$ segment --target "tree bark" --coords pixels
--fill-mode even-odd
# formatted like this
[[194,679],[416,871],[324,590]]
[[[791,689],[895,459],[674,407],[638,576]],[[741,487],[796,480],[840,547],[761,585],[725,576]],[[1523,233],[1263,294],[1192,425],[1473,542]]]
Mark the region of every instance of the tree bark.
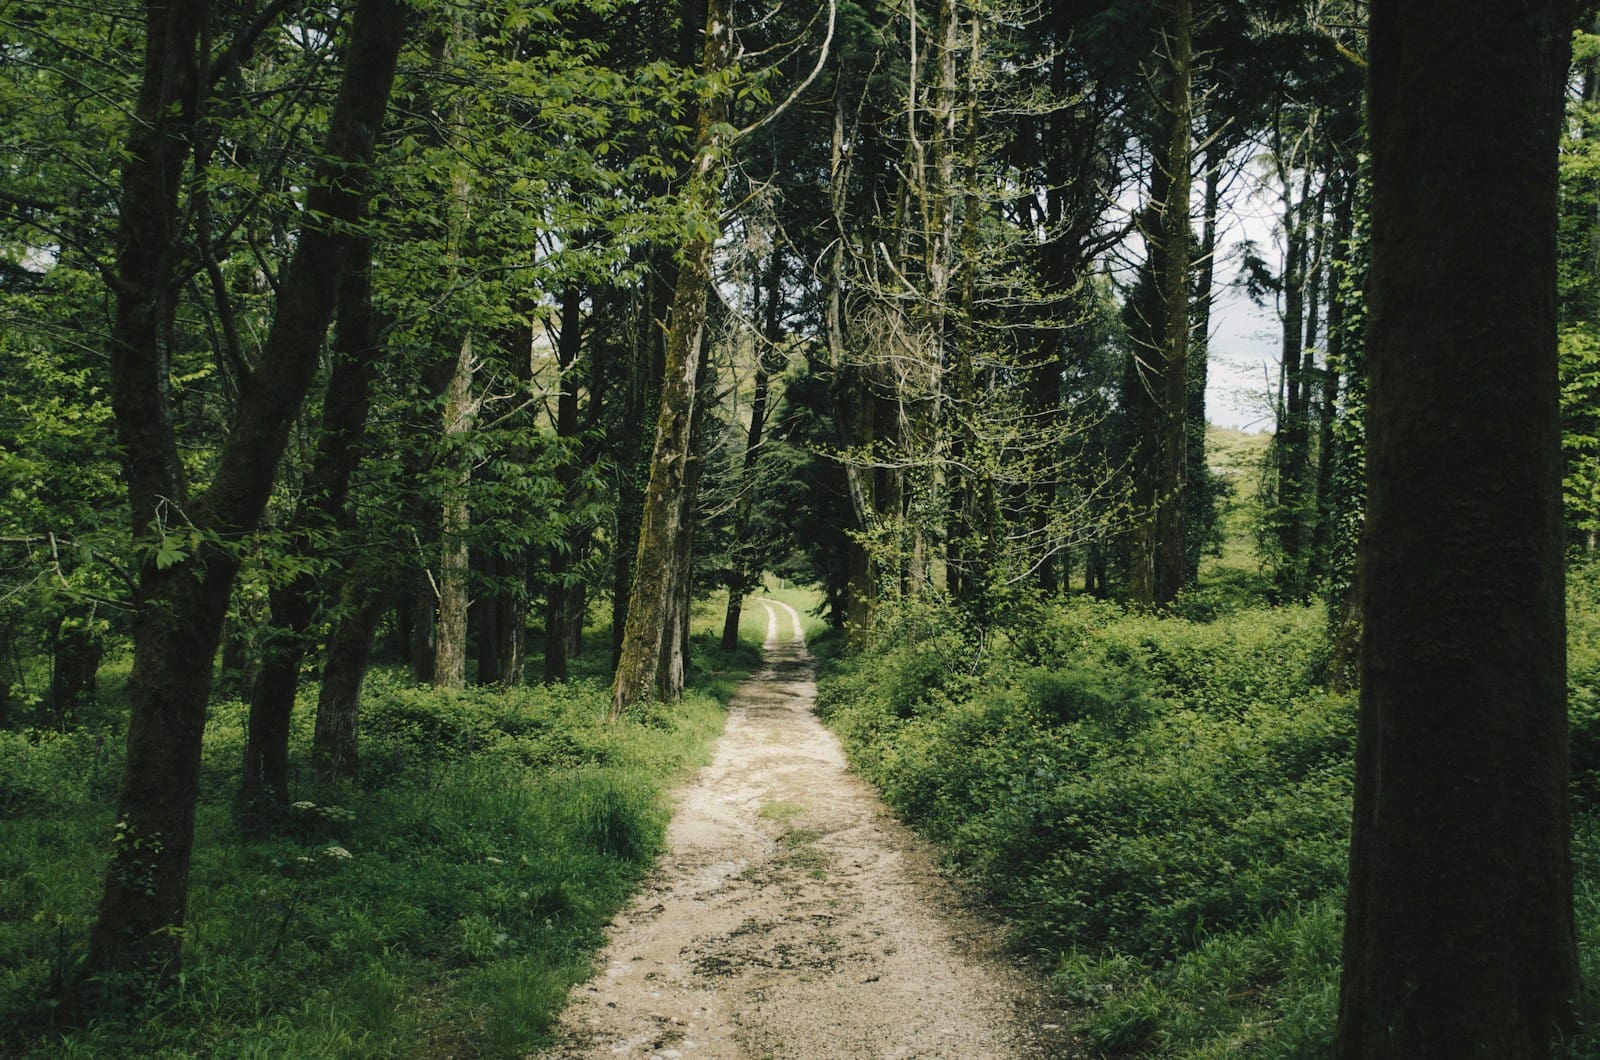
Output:
[[1185,584],[1194,584],[1198,579],[1200,560],[1213,533],[1217,517],[1215,488],[1206,458],[1207,396],[1210,325],[1217,247],[1221,173],[1229,143],[1214,133],[1205,155],[1202,232],[1196,264],[1194,312],[1187,362],[1185,477]]
[[763,439],[768,406],[771,370],[777,360],[777,345],[781,336],[779,318],[783,258],[781,245],[774,241],[764,282],[766,299],[761,348],[758,354],[751,407],[751,419],[746,434],[746,444],[741,464],[739,490],[731,541],[727,607],[720,645],[725,652],[736,649],[744,596],[758,585],[759,571],[754,571],[744,555],[754,506],[755,466]]
[[[683,495],[690,457],[698,371],[711,284],[711,256],[716,236],[721,180],[724,171],[726,98],[718,92],[700,108],[693,167],[682,196],[700,222],[685,248],[668,323],[667,361],[662,379],[662,394],[649,481],[646,489],[624,633],[613,688],[612,717],[652,694],[658,684],[664,637],[669,635],[667,616],[679,575],[677,545],[681,528]],[[708,5],[702,71],[709,76],[726,70],[732,58],[732,31],[727,0],[714,0]]]
[[1371,8],[1369,106],[1373,183],[1369,342],[1369,490],[1362,581],[1365,614],[1355,808],[1337,1051],[1344,1058],[1544,1057],[1571,1022],[1578,983],[1569,856],[1563,558],[1555,303],[1556,160],[1572,22],[1571,4],[1375,0]]
[[84,604],[73,604],[57,619],[52,635],[52,658],[50,707],[58,727],[64,729],[95,694],[98,668],[104,653],[103,639],[94,629],[94,607]]
[[[454,467],[446,467],[441,514],[437,613],[435,629],[435,649],[432,682],[435,687],[457,689],[465,687],[467,670],[470,561],[469,547],[471,466],[462,454],[456,454]],[[446,447],[474,428],[479,405],[472,391],[476,366],[470,334],[462,338],[446,394],[443,416]]]
[[201,746],[212,667],[242,540],[257,526],[275,478],[277,463],[313,375],[334,305],[337,283],[367,199],[367,166],[385,110],[404,27],[404,8],[391,0],[360,0],[327,140],[310,183],[295,255],[281,283],[278,303],[251,386],[242,397],[210,485],[195,503],[185,505],[168,395],[166,358],[159,336],[161,294],[171,277],[157,262],[170,263],[184,135],[173,120],[192,96],[198,69],[193,37],[207,13],[203,4],[150,4],[145,79],[125,164],[119,222],[118,303],[110,350],[119,438],[124,449],[136,534],[148,543],[151,523],[176,501],[199,537],[191,552],[164,568],[148,559],[139,574],[127,755],[105,888],[72,1005],[98,1005],[128,987],[137,993],[178,970],[198,786]]
[[1189,282],[1192,109],[1192,14],[1189,0],[1166,0],[1162,36],[1168,65],[1164,114],[1166,143],[1153,165],[1150,240],[1151,271],[1159,289],[1159,322],[1151,321],[1151,343],[1134,356],[1132,394],[1138,407],[1134,503],[1135,507],[1128,590],[1134,603],[1146,606],[1170,603],[1182,586],[1185,570],[1184,470],[1186,457],[1187,367],[1189,320]]
[[1354,198],[1354,174],[1337,171],[1331,175],[1329,193],[1332,199],[1332,224],[1325,271],[1328,309],[1325,365],[1319,377],[1320,387],[1316,481],[1316,512],[1311,551],[1317,576],[1327,578],[1331,573],[1331,554],[1337,506],[1334,494],[1334,470],[1336,461],[1339,381],[1345,369],[1345,317],[1346,299],[1341,286],[1341,278],[1349,253],[1348,246],[1352,235]]
[[316,777],[325,784],[355,778],[358,761],[358,727],[360,692],[368,666],[374,637],[383,613],[393,604],[394,586],[366,564],[359,561],[345,580],[339,596],[339,618],[329,635],[316,715],[313,739],[313,767]]
[[[571,659],[577,654],[586,601],[585,586],[572,575],[588,548],[589,533],[587,527],[569,533],[565,540],[549,548],[548,563],[544,680],[550,682],[567,680]],[[556,348],[560,377],[555,426],[557,436],[575,447],[580,432],[577,365],[583,349],[582,291],[574,285],[563,292],[560,331]],[[565,455],[557,473],[565,503],[573,509],[581,499],[575,495],[578,479],[576,464],[582,457],[575,449]]]
[[[325,533],[341,523],[351,478],[360,460],[371,391],[378,360],[372,319],[369,240],[361,239],[354,249],[338,293],[333,366],[327,383],[322,426],[313,463],[289,530],[292,553],[307,558],[326,545]],[[311,626],[320,595],[317,576],[307,569],[269,593],[271,616],[261,641],[248,718],[241,797],[248,817],[287,805],[290,721]]]

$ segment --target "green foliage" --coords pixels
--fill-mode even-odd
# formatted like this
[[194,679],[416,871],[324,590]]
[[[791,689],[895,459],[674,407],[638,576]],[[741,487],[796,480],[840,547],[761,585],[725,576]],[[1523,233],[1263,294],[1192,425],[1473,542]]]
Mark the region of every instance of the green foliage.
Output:
[[[648,719],[606,723],[606,689],[589,683],[443,694],[376,673],[365,688],[362,773],[355,786],[310,793],[267,839],[239,834],[230,790],[243,739],[241,711],[219,709],[208,727],[184,972],[178,986],[158,1004],[54,1038],[46,1034],[50,1012],[39,1003],[69,970],[85,934],[103,867],[101,840],[110,831],[109,796],[119,770],[120,742],[101,731],[0,733],[0,1028],[0,1051],[19,1056],[372,1056],[430,1054],[445,1044],[458,1055],[519,1056],[541,1044],[571,985],[586,976],[605,921],[625,899],[660,846],[668,814],[666,787],[703,758],[722,718],[717,701],[698,691],[670,709],[656,706]],[[294,745],[297,767],[303,770],[311,711],[301,710]]]
[[[1083,1017],[1077,1031],[1100,1055],[1307,1060],[1328,1055],[1336,1017],[1354,750],[1355,702],[1323,690],[1326,622],[1319,608],[1236,608],[1203,622],[1126,613],[1114,604],[1076,601],[1024,610],[981,641],[936,608],[886,616],[886,629],[921,628],[922,641],[878,639],[873,650],[835,661],[819,692],[826,715],[844,737],[852,760],[899,813],[938,843],[954,866],[983,883],[1022,946],[1049,962],[1058,994]],[[1575,890],[1581,961],[1588,982],[1600,975],[1600,828],[1592,809],[1600,800],[1600,564],[1579,563],[1569,575],[1569,678],[1575,802]],[[898,710],[923,648],[943,630],[954,674],[940,673],[909,715]],[[1600,1023],[1590,999],[1562,1056],[1600,1056]]]
[[1096,1046],[1114,1054],[1146,1048],[1164,1056],[1317,1055],[1329,1032],[1352,776],[1354,703],[1319,691],[1321,615],[1310,609],[1251,609],[1211,623],[1126,614],[1112,604],[1076,603],[1036,609],[995,633],[954,696],[946,674],[910,717],[896,710],[921,647],[897,644],[846,662],[822,687],[822,702],[857,763],[898,811],[941,844],[954,864],[978,877],[1013,926],[1020,944],[1057,962],[1057,987],[1090,1010],[1084,1029]]

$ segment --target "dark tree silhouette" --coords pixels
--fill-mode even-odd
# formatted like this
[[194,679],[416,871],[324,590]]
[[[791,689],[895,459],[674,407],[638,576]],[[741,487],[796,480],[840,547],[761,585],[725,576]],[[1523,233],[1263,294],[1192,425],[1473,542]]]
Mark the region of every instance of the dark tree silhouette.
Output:
[[126,764],[118,800],[111,859],[75,1006],[111,997],[123,973],[166,978],[178,969],[211,667],[239,560],[239,542],[259,524],[291,426],[309,388],[334,308],[337,285],[367,200],[367,168],[384,114],[405,24],[405,8],[394,0],[361,0],[356,11],[340,92],[332,112],[326,144],[309,187],[296,253],[282,283],[278,305],[247,395],[242,398],[208,488],[189,499],[175,440],[163,329],[179,226],[177,195],[198,85],[197,27],[206,17],[204,5],[150,2],[144,79],[122,178],[116,317],[110,343],[113,397],[137,535],[152,535],[154,526],[182,518],[195,529],[198,547],[164,563],[152,547],[139,575]]
[[1341,1058],[1538,1057],[1569,1022],[1577,981],[1569,857],[1561,497],[1555,314],[1556,149],[1572,22],[1570,4],[1377,0],[1371,7],[1369,97],[1373,181],[1369,343],[1369,493],[1362,579],[1365,617],[1356,797],[1338,1047]]

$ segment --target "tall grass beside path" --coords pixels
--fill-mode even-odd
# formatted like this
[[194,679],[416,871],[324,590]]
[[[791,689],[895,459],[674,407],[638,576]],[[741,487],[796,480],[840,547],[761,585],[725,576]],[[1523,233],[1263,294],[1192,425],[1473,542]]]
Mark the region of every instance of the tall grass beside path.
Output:
[[[699,685],[679,704],[645,706],[608,725],[608,690],[597,682],[446,693],[375,672],[363,696],[361,776],[353,786],[323,790],[307,787],[274,836],[254,840],[239,833],[233,805],[245,710],[238,702],[215,704],[208,730],[182,980],[155,1003],[61,1035],[45,998],[81,947],[99,888],[122,741],[114,729],[88,727],[66,734],[0,731],[0,1054],[22,1057],[244,1057],[519,1056],[542,1045],[570,987],[588,974],[606,922],[628,897],[662,845],[671,789],[706,757],[723,720],[726,695],[758,656],[750,646],[725,659],[703,637],[697,646]],[[301,696],[294,743],[297,770],[305,776],[314,688]]]

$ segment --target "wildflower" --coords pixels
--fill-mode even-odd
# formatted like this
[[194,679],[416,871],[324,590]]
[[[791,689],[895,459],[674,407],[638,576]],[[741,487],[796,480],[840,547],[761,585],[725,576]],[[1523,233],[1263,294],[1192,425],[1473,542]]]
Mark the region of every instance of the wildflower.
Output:
[[324,848],[323,852],[325,856],[336,859],[351,859],[353,856],[349,850],[341,846],[331,844]]

